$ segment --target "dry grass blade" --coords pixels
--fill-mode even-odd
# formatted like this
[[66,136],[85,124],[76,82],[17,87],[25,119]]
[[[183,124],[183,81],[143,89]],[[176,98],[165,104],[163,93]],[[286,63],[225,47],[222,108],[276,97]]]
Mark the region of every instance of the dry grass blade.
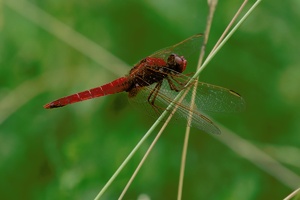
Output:
[[267,173],[278,180],[285,185],[290,188],[295,189],[299,187],[300,180],[300,176],[290,170],[273,158],[248,141],[242,138],[230,130],[226,128],[220,124],[217,124],[221,129],[227,137],[214,137],[219,140],[234,151],[235,153],[248,160]]
[[[46,80],[50,80],[54,77],[56,77],[56,80],[63,80],[64,78],[64,74],[63,70],[57,70],[59,71],[55,71],[42,74],[42,75],[30,80],[26,81],[25,81],[18,86],[13,90],[6,94],[4,98],[0,100],[0,125],[15,112],[21,107],[35,97],[40,94],[46,91],[47,87],[42,87],[44,84]],[[52,87],[59,83],[59,81],[52,83]]]
[[9,7],[37,25],[56,37],[85,55],[104,67],[107,70],[116,75],[121,76],[128,72],[128,65],[108,51],[71,28],[35,5],[23,0],[5,0],[4,3]]
[[[184,175],[186,159],[190,129],[190,125],[192,121],[192,113],[189,113],[188,117],[186,130],[184,142],[183,147],[181,162],[179,178],[178,192],[177,197],[178,200],[181,200],[182,196],[183,184]],[[213,0],[208,2],[209,8],[209,13],[206,25],[206,28],[204,36],[204,40],[201,49],[198,64],[197,69],[199,69],[202,63],[205,53],[205,48],[207,43],[210,30],[214,13],[217,4],[217,0]],[[193,94],[191,102],[190,110],[193,110],[195,102],[196,93],[197,89],[197,85],[196,83],[193,89]],[[198,82],[198,78],[197,76],[196,82]]]
[[[208,3],[210,9],[209,10],[209,16],[208,16],[206,29],[204,37],[204,42],[201,50],[198,64],[197,68],[198,72],[198,74],[202,71],[201,66],[205,51],[204,52],[205,48],[207,42],[214,13],[215,9],[217,5],[217,1],[209,0]],[[189,124],[191,124],[191,119],[192,121],[191,115],[189,115],[186,131],[183,149],[181,165],[180,175],[178,191],[178,198],[176,199],[180,200],[182,195],[183,180],[184,174],[185,163],[187,151],[188,141],[189,140],[190,128]],[[211,52],[208,57],[212,55],[216,49],[224,38],[228,31],[247,2],[247,0],[245,0],[229,24]],[[196,95],[197,88],[197,84],[195,84],[194,89],[193,95],[191,103],[191,111],[193,108]],[[196,80],[197,82],[198,80],[198,76]]]
[[241,12],[242,10],[245,6],[248,1],[249,0],[245,0],[236,13],[226,28],[217,42],[211,51],[210,55],[216,48],[217,48],[226,35]]
[[[22,0],[5,0],[0,2],[0,9],[2,9],[3,4],[10,8],[35,24],[44,29],[48,32],[79,51],[99,64],[108,68],[106,69],[117,75],[124,75],[127,71],[128,65],[116,57],[112,54],[93,42],[58,20],[33,4],[29,2]],[[8,94],[5,98],[1,100],[0,105],[1,114],[0,115],[0,124],[5,120],[19,108],[36,96],[41,93],[46,91],[43,89],[36,83],[39,82],[44,78],[50,75],[46,73],[39,77],[33,80],[27,81],[21,84],[15,89]],[[2,14],[0,11],[0,29],[1,27]],[[26,96],[20,94],[25,91],[27,91]],[[51,73],[53,77],[58,76],[54,74],[56,73]],[[18,102],[14,101],[18,98]],[[33,91],[32,88],[37,88]]]
[[[133,174],[123,190],[119,198],[117,199],[121,200],[124,196],[129,187],[136,176],[138,172],[144,163],[146,159],[150,153],[154,146],[157,142],[161,135],[165,129],[166,127],[169,123],[177,109],[179,104],[176,104],[174,108],[165,122],[159,131],[157,135],[147,150],[139,164],[135,170]],[[185,95],[184,94],[178,102],[179,103],[184,100]],[[184,92],[187,93],[189,89],[188,89]]]
[[[177,102],[182,96],[184,93],[184,91],[180,91],[174,100],[167,108],[155,122],[145,134],[144,136],[131,152],[116,171],[96,197],[95,199],[100,199],[100,198],[111,184],[116,177],[128,162],[142,144],[154,130],[158,125],[164,118],[168,113],[171,108],[174,107],[175,103],[173,103],[173,102]],[[224,44],[232,35],[242,23],[250,14],[253,11],[260,1],[258,0],[249,10],[237,24],[231,31],[224,40],[216,49],[205,61],[202,66],[196,73],[193,77],[188,84],[188,85],[195,80],[195,79],[207,65]]]
[[283,199],[285,200],[289,200],[297,195],[299,195],[300,189],[299,187],[298,189],[297,189],[290,194],[285,198]]

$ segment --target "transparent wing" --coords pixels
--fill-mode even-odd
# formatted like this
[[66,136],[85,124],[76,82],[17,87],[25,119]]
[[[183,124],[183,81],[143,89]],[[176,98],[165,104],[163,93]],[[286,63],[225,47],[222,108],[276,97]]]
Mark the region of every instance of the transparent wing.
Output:
[[[189,89],[186,96],[183,101],[174,105],[179,107],[175,114],[174,118],[178,120],[183,119],[187,119],[190,114],[193,122],[190,125],[209,133],[219,134],[220,130],[214,124],[211,120],[204,116],[203,112],[207,111],[216,112],[234,112],[242,110],[244,107],[245,102],[240,95],[228,89],[213,85],[199,82],[196,92],[195,105],[192,111],[190,108],[190,104],[193,93],[193,89],[190,88],[193,84],[185,88],[185,84],[189,81],[190,77],[182,74],[178,74],[178,72],[170,72],[173,71],[169,69],[167,70],[160,70],[155,73],[169,72],[168,73],[157,77],[168,77],[163,79],[161,85],[156,85],[161,83],[155,83],[147,87],[135,88],[129,92],[130,102],[134,104],[135,107],[139,107],[148,114],[155,117],[159,116],[168,106],[178,94],[174,89],[175,87],[178,91],[186,89]],[[185,57],[189,63],[193,63],[192,57],[192,53],[200,51],[202,40],[202,34],[197,34],[175,45],[160,50],[149,56],[159,58],[166,60],[169,55],[173,53]],[[173,90],[172,90],[170,86],[171,81]],[[149,85],[148,83],[143,85]]]
[[[213,122],[206,117],[203,112],[209,111],[210,112],[237,112],[243,110],[245,106],[245,102],[241,96],[233,91],[225,88],[201,82],[198,83],[196,92],[195,105],[192,111],[190,109],[190,105],[193,92],[192,84],[184,88],[185,82],[186,84],[191,77],[181,74],[172,76],[172,81],[176,88],[180,90],[188,90],[188,91],[183,101],[179,103],[175,103],[173,107],[178,106],[178,109],[173,117],[177,120],[187,119],[191,112],[192,121],[191,126],[192,126],[209,133],[219,134],[220,130],[215,126]],[[154,106],[149,103],[153,97],[153,95],[148,101],[148,98],[154,90],[157,83],[138,89],[137,94],[129,100],[136,106],[139,107],[144,111],[151,116],[158,117],[174,99],[179,94],[175,90],[171,90],[168,81],[164,79],[158,93],[157,94],[154,102]]]
[[[168,81],[164,80],[159,92],[156,97],[154,104],[156,106],[152,106],[148,101],[148,97],[151,92],[154,88],[156,84],[146,87],[140,88],[137,94],[134,98],[129,98],[129,100],[133,105],[134,107],[138,107],[142,109],[142,111],[153,117],[157,118],[167,107],[172,101],[178,93],[169,89]],[[195,127],[208,133],[219,134],[221,133],[217,126],[214,125],[213,122],[206,117],[202,114],[195,108],[191,113],[192,121],[191,126]],[[173,117],[176,120],[180,120],[184,119],[187,120],[190,111],[189,107],[189,103],[185,98],[181,103],[177,103],[172,107],[178,106],[177,110]]]
[[196,104],[199,109],[203,111],[216,112],[228,112],[226,113],[234,112],[238,112],[244,110],[245,106],[245,102],[243,98],[237,93],[231,90],[221,87],[213,85],[207,83],[199,82],[197,87],[196,100],[195,104]]
[[189,56],[190,55],[195,52],[200,52],[201,45],[203,40],[203,34],[197,34],[190,37],[185,40],[178,43],[172,46],[164,48],[156,52],[149,56],[150,57],[162,58],[166,60],[169,55],[173,53],[174,53],[181,56],[183,55],[187,60]]
[[[243,98],[237,93],[232,90],[218,86],[202,82],[197,82],[197,87],[196,94],[195,103],[198,109],[202,111],[215,112],[228,112],[226,113],[239,112],[245,109],[245,102]],[[190,76],[188,76],[183,74],[179,74],[173,79],[179,80],[177,81],[186,83],[190,80]],[[187,94],[186,99],[190,99],[191,98],[194,91],[191,88],[191,91]],[[192,87],[195,85],[193,84],[190,85],[186,87]],[[186,88],[181,88],[184,89]]]
[[[197,88],[195,96],[195,104],[198,110],[212,112],[225,112],[229,113],[242,111],[245,107],[245,102],[243,98],[237,93],[232,90],[218,86],[202,82],[197,82]],[[173,73],[177,75],[172,76],[173,82],[178,89],[183,90],[187,88],[183,87],[187,84],[191,77],[183,74],[179,74],[175,72]],[[169,84],[163,84],[161,95],[166,95],[173,100],[178,93],[174,90],[170,90]],[[192,88],[187,94],[185,98],[187,100],[191,99],[194,92]],[[192,84],[186,87],[191,87],[195,85]],[[168,69],[170,72],[174,70]],[[162,73],[161,71],[156,73]]]

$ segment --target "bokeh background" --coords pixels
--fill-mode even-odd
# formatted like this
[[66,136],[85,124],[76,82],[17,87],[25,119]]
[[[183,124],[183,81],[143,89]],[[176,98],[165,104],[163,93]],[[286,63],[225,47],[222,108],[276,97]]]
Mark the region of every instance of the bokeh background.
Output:
[[[125,1],[109,0],[43,0],[5,0],[0,3],[0,199],[93,199],[151,125],[154,120],[135,110],[128,104],[126,92],[52,110],[44,110],[42,105],[57,98],[106,83],[128,72],[131,66],[142,58],[161,48],[174,44],[192,35],[204,31],[208,8],[205,0]],[[248,103],[245,112],[230,115],[214,114],[214,119],[232,131],[235,136],[242,139],[237,141],[227,137],[232,134],[226,131],[214,138],[193,128],[190,136],[183,194],[183,199],[282,199],[300,185],[300,103],[300,64],[299,53],[300,17],[298,0],[281,1],[263,1],[217,55],[199,77],[202,81],[232,89],[240,93]],[[143,196],[152,199],[176,199],[181,155],[185,128],[184,124],[173,123],[166,130],[126,194],[125,199],[139,199]],[[219,2],[214,19],[207,49],[210,50],[240,5],[242,1],[233,0]],[[119,195],[153,138],[153,133],[104,195],[102,199],[116,199]],[[253,151],[240,141],[258,147],[261,151]],[[273,158],[275,163],[261,157],[264,153]],[[220,137],[232,144],[220,142]]]

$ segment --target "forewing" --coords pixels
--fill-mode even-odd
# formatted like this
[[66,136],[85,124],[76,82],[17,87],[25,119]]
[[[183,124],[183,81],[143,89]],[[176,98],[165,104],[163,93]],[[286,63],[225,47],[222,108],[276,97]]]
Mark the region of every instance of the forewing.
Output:
[[[202,111],[215,112],[225,112],[230,113],[235,112],[239,112],[245,109],[245,102],[243,98],[237,93],[232,90],[218,86],[202,82],[197,82],[197,88],[195,96],[195,103],[198,109]],[[183,74],[179,74],[173,78],[181,82],[186,83],[190,80],[190,76],[188,76]],[[186,96],[186,100],[191,99],[194,91],[195,90],[191,89]],[[189,86],[186,86],[186,88],[194,87],[194,84],[190,84]]]
[[199,109],[203,111],[216,112],[238,112],[242,111],[245,107],[245,102],[243,98],[237,93],[231,90],[221,87],[213,85],[207,83],[199,82],[197,86],[196,101],[195,103]]
[[185,40],[178,43],[172,46],[164,48],[160,50],[149,56],[150,57],[162,58],[166,60],[170,54],[174,53],[180,56],[184,56],[187,59],[189,59],[189,57],[192,53],[196,52],[200,52],[200,50],[203,38],[203,34],[197,34],[190,37]]

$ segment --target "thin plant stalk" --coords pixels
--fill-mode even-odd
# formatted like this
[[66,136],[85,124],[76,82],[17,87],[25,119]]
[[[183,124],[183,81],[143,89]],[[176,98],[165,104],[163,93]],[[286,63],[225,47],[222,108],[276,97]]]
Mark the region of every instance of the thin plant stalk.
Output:
[[30,21],[70,46],[77,50],[91,59],[102,66],[113,74],[120,76],[124,75],[127,71],[129,66],[123,61],[105,49],[73,29],[45,11],[37,6],[28,1],[22,0],[4,0],[3,2],[9,7]]
[[[123,190],[118,200],[121,200],[124,196],[129,187],[140,169],[148,156],[153,148],[154,146],[157,142],[164,130],[169,123],[172,118],[178,107],[178,103],[174,108],[165,122],[161,128],[159,132],[153,141],[144,155],[142,159],[137,167],[134,172],[127,184]],[[191,88],[187,88],[182,96],[178,102],[179,103],[183,100],[186,95]]]
[[[193,81],[195,80],[208,64],[211,60],[224,45],[235,32],[247,18],[254,10],[262,0],[257,0],[245,14],[232,29],[216,49],[211,53],[209,55],[204,62],[200,68],[196,72],[189,82],[187,83],[189,84]],[[182,96],[180,95],[183,95],[179,93],[178,95]]]
[[[186,160],[188,145],[190,130],[190,126],[192,118],[192,114],[190,110],[188,119],[187,124],[184,141],[182,153],[180,170],[179,179],[178,190],[177,199],[180,200],[182,199],[182,195],[183,185],[184,175]],[[198,62],[197,69],[198,70],[201,66],[205,53],[206,46],[212,22],[215,9],[217,4],[217,0],[213,0],[209,2],[208,1],[209,7],[209,14],[207,19],[206,28],[204,35],[204,40],[201,49]],[[194,84],[192,96],[190,109],[193,110],[195,102],[195,97],[197,88],[197,84],[195,84]],[[198,82],[198,76],[196,79],[196,83]]]
[[295,189],[299,188],[300,179],[299,175],[288,168],[266,153],[255,145],[236,134],[234,132],[220,124],[216,122],[215,123],[222,131],[226,137],[219,137],[215,135],[211,135],[214,137],[225,145],[233,151],[242,158],[244,158],[249,161],[255,165],[260,169],[269,174],[273,177],[279,181],[288,188]]
[[[167,110],[162,113],[162,114],[154,123],[149,129],[146,133],[134,148],[130,153],[119,167],[108,181],[101,190],[95,198],[95,200],[99,200],[104,193],[108,188],[114,180],[126,165],[133,156],[144,142],[147,139],[157,126],[162,120],[164,118],[168,111]],[[170,109],[171,106],[167,107]]]
[[[190,126],[192,118],[191,117],[191,112],[190,114],[187,123],[186,131],[185,136],[182,154],[179,183],[178,190],[178,195],[176,199],[181,200],[182,196],[183,184],[184,175],[186,159],[188,145],[190,130]],[[217,0],[210,0],[212,1],[208,1],[209,7],[209,16],[207,20],[207,24],[204,36],[204,40],[200,54],[199,60],[198,64],[197,69],[200,69],[205,52],[205,48],[207,43],[210,30],[212,22],[213,15],[217,5]],[[248,0],[245,0],[233,18],[230,22],[214,47],[211,52],[212,53],[220,43],[230,29],[233,24],[242,10],[246,4]],[[191,110],[193,109],[197,88],[197,84],[195,84],[193,90],[191,101]],[[196,82],[198,81],[198,77],[197,76]]]
[[236,20],[239,15],[245,6],[248,1],[249,0],[245,0],[236,13],[230,22],[221,36],[211,51],[211,53],[213,52],[223,39],[228,32],[230,28],[231,28],[233,24]]
[[300,190],[300,188],[297,189],[290,194],[285,198],[283,199],[285,200],[289,200],[294,197],[298,194],[299,194]]
[[[134,148],[109,180],[95,198],[95,200],[99,200],[100,198],[111,184],[113,181],[125,166],[135,153],[142,144],[149,136],[172,108],[175,107],[174,102],[177,102],[181,97],[184,93],[184,91],[180,91],[173,101],[153,124],[149,129],[144,136]],[[257,6],[261,1],[262,0],[257,0],[255,3],[241,19],[229,33],[216,49],[205,61],[199,70],[198,70],[187,84],[188,85],[198,77],[198,76],[220,49],[232,35],[245,20]]]
[[[104,67],[108,67],[107,70],[118,76],[123,75],[127,70],[129,66],[127,64],[111,53],[79,33],[42,9],[28,1],[20,0],[6,0],[2,1],[0,0],[0,30],[3,22],[3,6],[5,5],[31,22],[72,47]],[[45,73],[31,80],[25,81],[9,92],[6,97],[0,100],[0,125],[25,104],[38,95],[45,92],[46,87],[40,87],[44,80],[51,80],[47,77],[56,77],[56,80],[62,73],[61,69],[57,71]],[[58,81],[53,82],[58,84]]]

